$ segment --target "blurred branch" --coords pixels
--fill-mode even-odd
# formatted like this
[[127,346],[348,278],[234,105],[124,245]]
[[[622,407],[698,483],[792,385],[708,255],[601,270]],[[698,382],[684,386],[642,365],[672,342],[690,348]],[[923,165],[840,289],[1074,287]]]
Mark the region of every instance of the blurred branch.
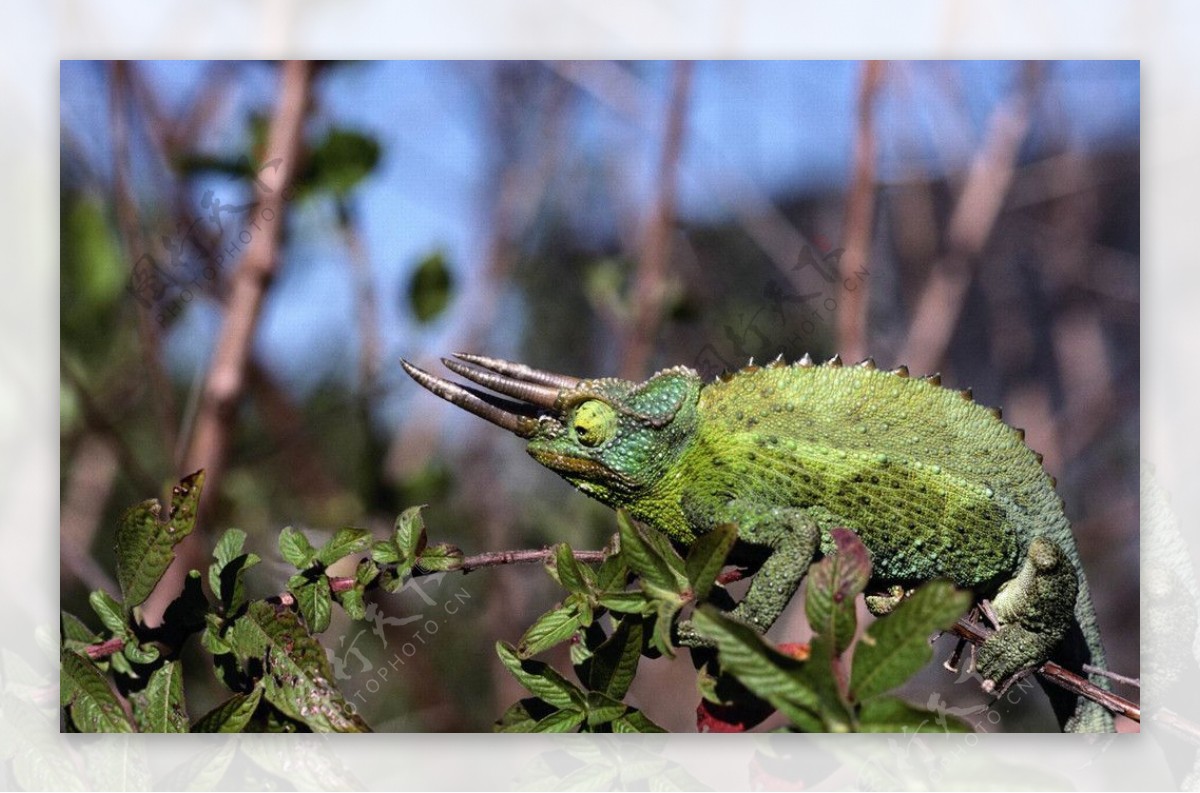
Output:
[[66,584],[69,574],[90,590],[102,590],[113,594],[120,592],[114,580],[93,557],[90,550],[119,470],[120,460],[112,442],[93,430],[84,433],[70,460],[70,466],[63,488],[63,499],[60,522],[60,536],[62,579],[60,583]]
[[927,284],[918,302],[905,346],[898,360],[917,372],[931,372],[939,368],[962,311],[965,297],[973,275],[974,262],[988,240],[1012,180],[1016,161],[1030,124],[1030,107],[1040,77],[1038,64],[1027,64],[1022,67],[1020,83],[1014,95],[999,105],[989,121],[987,136],[971,165],[962,191],[951,217],[946,237],[947,252],[934,264]]
[[667,117],[657,178],[658,193],[644,231],[644,246],[632,289],[632,321],[621,344],[621,376],[631,381],[644,377],[662,319],[667,289],[666,277],[670,259],[675,208],[678,165],[683,145],[685,118],[693,64],[680,60],[675,64]]
[[[136,200],[131,188],[129,131],[130,63],[117,61],[112,64],[110,78],[111,85],[110,116],[113,144],[114,202],[119,230],[131,275],[141,258],[148,254]],[[160,426],[161,436],[168,459],[173,459],[176,421],[172,387],[161,364],[161,341],[151,306],[139,300],[137,304],[137,326],[143,365],[150,385],[150,399]]]
[[[873,123],[874,105],[885,70],[885,63],[878,61],[868,61],[863,67],[858,99],[858,124],[854,150],[853,177],[847,200],[843,254],[838,263],[843,280],[849,282],[854,273],[865,268],[872,238],[876,186],[875,173],[876,145]],[[837,314],[839,352],[849,361],[857,361],[867,357],[866,325],[870,279],[862,279],[858,288],[844,292]]]
[[[207,469],[206,499],[201,502],[201,514],[220,491],[219,484],[237,407],[243,393],[253,341],[266,291],[276,271],[284,211],[284,196],[296,171],[301,152],[303,122],[308,104],[311,64],[290,60],[282,65],[279,100],[268,131],[264,159],[280,162],[273,170],[264,169],[259,177],[263,184],[251,218],[260,224],[248,242],[233,275],[229,299],[197,411],[195,426],[184,456],[183,470]],[[178,557],[142,608],[148,623],[154,626],[182,583],[191,558],[197,557],[202,533],[191,534],[177,548]]]

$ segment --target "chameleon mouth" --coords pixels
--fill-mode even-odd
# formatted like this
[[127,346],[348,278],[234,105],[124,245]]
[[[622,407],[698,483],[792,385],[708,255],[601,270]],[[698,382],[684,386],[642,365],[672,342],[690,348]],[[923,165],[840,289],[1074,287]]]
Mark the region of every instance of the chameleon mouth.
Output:
[[539,418],[548,414],[556,418],[563,413],[562,399],[566,392],[576,387],[582,381],[578,378],[548,372],[505,360],[457,352],[453,358],[443,358],[442,363],[453,372],[501,396],[467,385],[463,385],[435,376],[402,359],[401,366],[417,383],[437,396],[523,438],[532,438],[537,432],[541,423]]

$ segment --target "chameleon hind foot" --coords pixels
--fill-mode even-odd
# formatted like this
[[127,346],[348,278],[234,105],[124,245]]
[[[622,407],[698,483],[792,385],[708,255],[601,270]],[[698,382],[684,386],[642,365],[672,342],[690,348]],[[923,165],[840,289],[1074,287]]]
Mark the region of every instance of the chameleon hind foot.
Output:
[[1047,538],[1038,538],[1031,543],[1024,563],[1018,575],[1005,584],[992,602],[989,616],[1001,626],[979,646],[976,656],[976,667],[983,677],[985,691],[994,691],[998,685],[1011,685],[1017,675],[1033,668],[1046,661],[1071,625],[1078,584],[1076,573],[1061,548]]

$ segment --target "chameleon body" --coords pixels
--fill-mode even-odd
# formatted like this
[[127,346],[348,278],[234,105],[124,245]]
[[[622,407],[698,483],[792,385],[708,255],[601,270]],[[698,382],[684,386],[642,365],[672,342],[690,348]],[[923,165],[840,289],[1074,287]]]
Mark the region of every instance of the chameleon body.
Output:
[[[904,368],[882,372],[869,361],[849,368],[836,358],[818,366],[809,359],[748,367],[707,384],[689,367],[665,369],[640,384],[618,379],[577,379],[491,358],[463,354],[443,361],[453,371],[516,402],[437,378],[405,362],[405,370],[430,391],[528,439],[528,453],[584,493],[659,530],[685,546],[720,523],[737,522],[740,542],[763,549],[765,560],[732,615],[765,632],[783,611],[815,557],[834,551],[829,529],[841,526],[855,530],[871,554],[873,573],[867,601],[872,612],[884,614],[917,584],[943,577],[990,600],[1000,628],[979,647],[976,663],[988,689],[1052,658],[1077,671],[1084,662],[1103,668],[1105,660],[1089,590],[1062,503],[1038,456],[1025,445],[1023,434],[963,392],[942,388],[938,377],[912,378]],[[1112,716],[1095,702],[1048,690],[1061,723],[1067,731],[1112,731]],[[680,624],[682,644],[700,643],[687,623]]]

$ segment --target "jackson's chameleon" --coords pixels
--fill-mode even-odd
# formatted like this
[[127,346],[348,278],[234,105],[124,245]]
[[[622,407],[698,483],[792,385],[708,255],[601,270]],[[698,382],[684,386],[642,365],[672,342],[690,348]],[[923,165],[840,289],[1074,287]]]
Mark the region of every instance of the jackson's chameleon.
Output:
[[[663,532],[684,546],[719,523],[736,522],[741,542],[766,549],[766,558],[733,616],[765,632],[779,616],[816,556],[833,551],[830,529],[843,526],[855,531],[871,553],[873,572],[867,605],[876,614],[885,613],[918,583],[943,577],[990,600],[1001,627],[978,649],[976,662],[988,688],[1052,657],[1077,672],[1083,663],[1106,666],[1093,605],[1063,505],[1037,455],[1024,444],[1024,433],[1001,422],[999,411],[974,403],[969,392],[942,388],[938,377],[910,378],[906,369],[879,371],[870,360],[849,368],[837,358],[816,366],[808,356],[788,366],[781,358],[762,367],[752,365],[707,384],[689,367],[666,368],[640,384],[618,379],[579,379],[492,358],[462,354],[443,361],[449,369],[503,397],[440,379],[404,361],[405,372],[431,392],[528,440],[528,454],[588,495]],[[1051,702],[1067,731],[1112,731],[1112,716],[1099,705],[1050,687]],[[683,645],[701,643],[685,622],[679,629]]]

